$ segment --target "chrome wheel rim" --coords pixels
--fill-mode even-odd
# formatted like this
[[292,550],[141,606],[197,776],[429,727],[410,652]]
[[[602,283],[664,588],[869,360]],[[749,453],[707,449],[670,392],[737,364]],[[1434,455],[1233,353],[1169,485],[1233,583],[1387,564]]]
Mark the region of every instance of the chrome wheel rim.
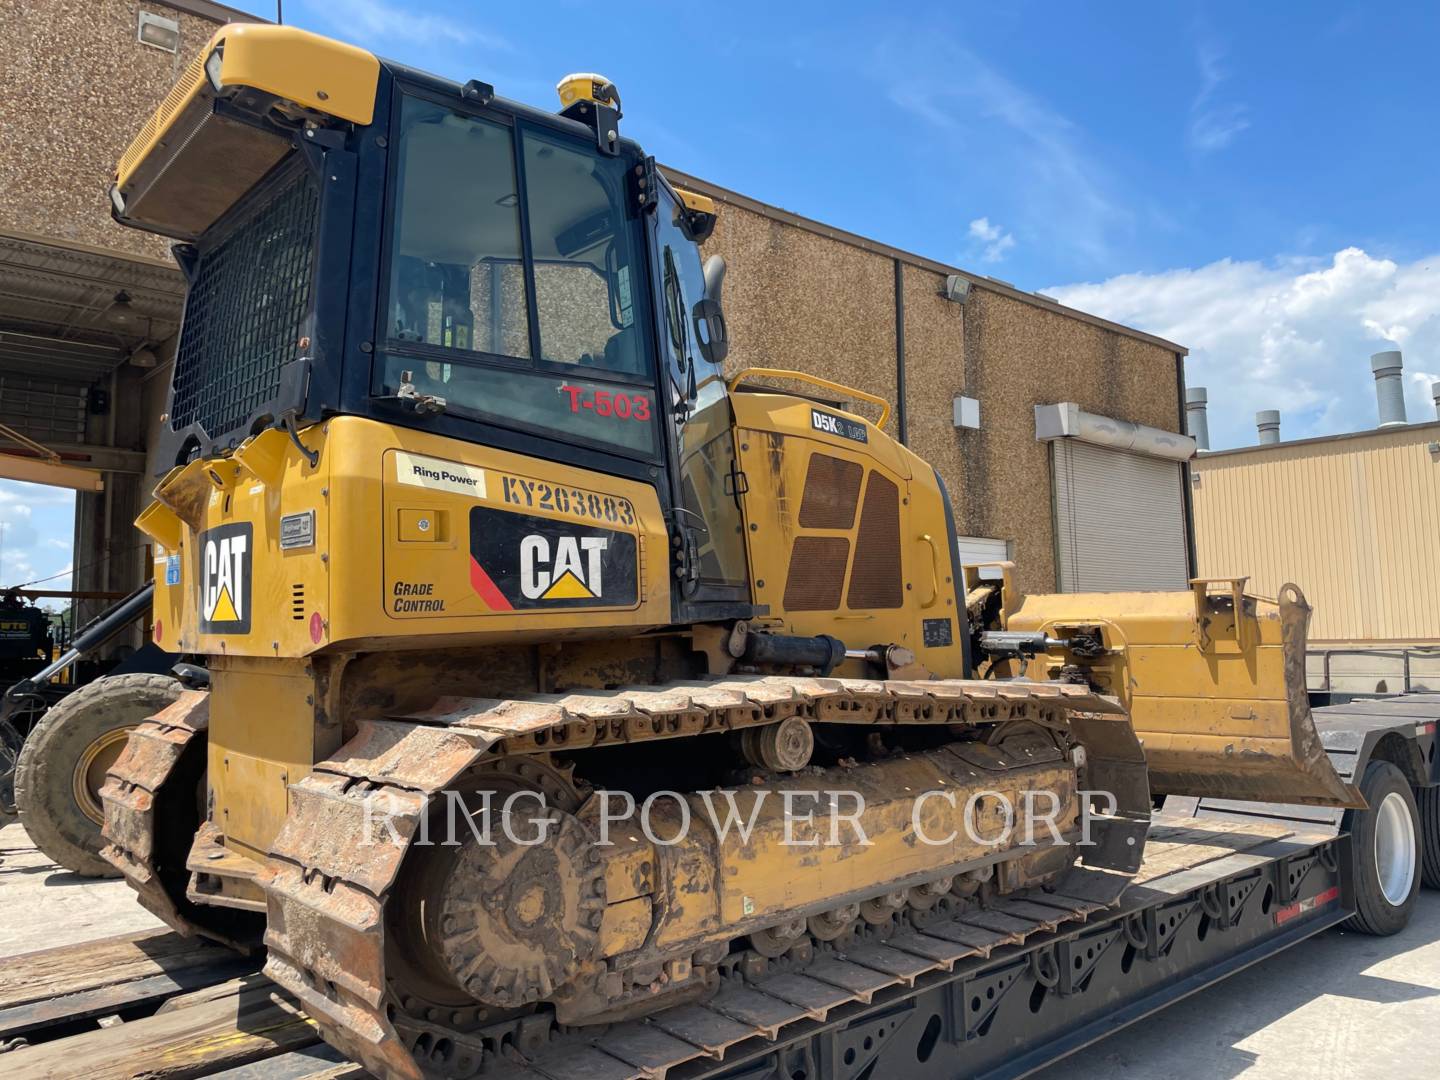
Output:
[[1391,792],[1382,801],[1376,812],[1376,823],[1374,833],[1374,856],[1378,881],[1383,896],[1392,907],[1399,907],[1407,900],[1412,890],[1416,870],[1414,822],[1403,796],[1397,792]]

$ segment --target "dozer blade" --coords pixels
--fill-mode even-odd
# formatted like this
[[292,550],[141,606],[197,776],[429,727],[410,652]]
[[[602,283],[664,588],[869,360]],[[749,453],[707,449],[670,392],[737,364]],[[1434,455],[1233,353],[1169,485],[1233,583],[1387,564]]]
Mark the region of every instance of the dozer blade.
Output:
[[[1063,660],[1052,653],[1037,657],[1029,666],[1032,677],[1055,677],[1077,661],[1099,689],[1120,697],[1144,746],[1153,793],[1311,805],[1365,807],[1360,792],[1336,774],[1315,728],[1309,706],[1305,678],[1306,633],[1311,610],[1298,586],[1285,584],[1277,601],[1245,594],[1243,579],[1195,580],[1190,592],[1027,596],[1007,621],[1009,630],[1038,630],[1071,643]],[[1106,650],[1098,657],[1075,651],[1075,643],[1095,643],[1097,633]],[[1229,586],[1227,593],[1211,591],[1219,583]]]

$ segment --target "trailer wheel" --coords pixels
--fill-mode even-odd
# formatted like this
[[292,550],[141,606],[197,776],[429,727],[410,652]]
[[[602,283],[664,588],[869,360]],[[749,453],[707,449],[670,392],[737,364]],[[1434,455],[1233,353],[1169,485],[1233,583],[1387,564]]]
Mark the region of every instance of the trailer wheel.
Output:
[[1367,934],[1386,936],[1399,932],[1408,924],[1419,892],[1421,854],[1420,823],[1414,796],[1406,778],[1394,764],[1376,759],[1367,765],[1360,787],[1370,808],[1346,812],[1344,824],[1351,837],[1352,869],[1356,900],[1356,913],[1345,922],[1346,927]]
[[1434,889],[1440,889],[1440,786],[1432,785],[1416,790],[1416,800],[1419,811],[1422,839],[1422,879],[1425,886]]
[[119,874],[99,855],[104,812],[98,794],[106,773],[120,753],[131,730],[178,698],[182,685],[171,676],[141,673],[104,677],[66,696],[39,720],[25,741],[16,769],[16,800],[22,821],[32,842],[55,863],[78,874],[93,877],[113,877]]

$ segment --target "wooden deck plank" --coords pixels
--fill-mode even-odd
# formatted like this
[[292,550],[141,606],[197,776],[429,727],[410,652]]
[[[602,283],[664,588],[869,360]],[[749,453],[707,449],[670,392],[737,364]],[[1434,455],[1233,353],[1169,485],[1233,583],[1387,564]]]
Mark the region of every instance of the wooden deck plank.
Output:
[[83,1077],[87,1080],[187,1080],[297,1050],[319,1042],[314,1023],[264,979],[255,976],[254,985],[235,995],[174,1010],[114,1027],[101,1029],[7,1053],[4,1061],[6,1080],[55,1080],[67,1077]]
[[7,957],[0,961],[0,1009],[203,965],[236,954],[215,944],[196,939],[187,939],[168,931],[149,930]]
[[312,1046],[211,1074],[208,1080],[343,1080],[370,1080],[370,1075],[361,1067],[350,1062],[337,1050],[323,1042]]
[[146,1011],[160,1001],[162,1010],[177,997],[196,992],[219,980],[254,972],[254,960],[236,957],[213,965],[197,966],[31,1002],[0,1010],[0,1039],[30,1036],[58,1026],[72,1024],[95,1018],[135,1010]]

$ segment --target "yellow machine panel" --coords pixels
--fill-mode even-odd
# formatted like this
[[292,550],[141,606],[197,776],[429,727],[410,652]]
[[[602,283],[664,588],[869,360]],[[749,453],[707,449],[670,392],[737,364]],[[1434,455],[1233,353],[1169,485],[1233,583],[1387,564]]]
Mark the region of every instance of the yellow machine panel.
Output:
[[249,120],[274,110],[294,124],[311,117],[369,124],[372,119],[380,69],[379,61],[367,51],[292,27],[232,23],[217,30],[119,160],[109,194],[117,220],[181,239],[195,239],[290,151],[290,139]]
[[263,859],[289,808],[288,785],[309,774],[314,763],[315,711],[312,698],[315,686],[301,662],[278,663],[236,658],[211,663],[212,692],[208,773],[216,815],[214,824],[230,845],[251,858]]
[[933,470],[861,417],[783,394],[743,393],[734,395],[739,459],[750,490],[743,503],[756,600],[781,621],[787,634],[831,634],[853,647],[864,648],[879,642],[896,643],[912,650],[921,664],[934,673],[951,677],[963,673],[962,647],[956,609],[955,568],[942,495]]
[[405,648],[578,637],[665,625],[670,621],[669,583],[664,558],[666,531],[653,487],[354,417],[340,417],[302,432],[301,439],[320,456],[313,467],[281,431],[269,431],[245,444],[229,460],[192,463],[167,475],[139,526],[165,546],[163,573],[186,584],[157,589],[157,614],[166,648],[221,656],[300,657],[331,646]]

